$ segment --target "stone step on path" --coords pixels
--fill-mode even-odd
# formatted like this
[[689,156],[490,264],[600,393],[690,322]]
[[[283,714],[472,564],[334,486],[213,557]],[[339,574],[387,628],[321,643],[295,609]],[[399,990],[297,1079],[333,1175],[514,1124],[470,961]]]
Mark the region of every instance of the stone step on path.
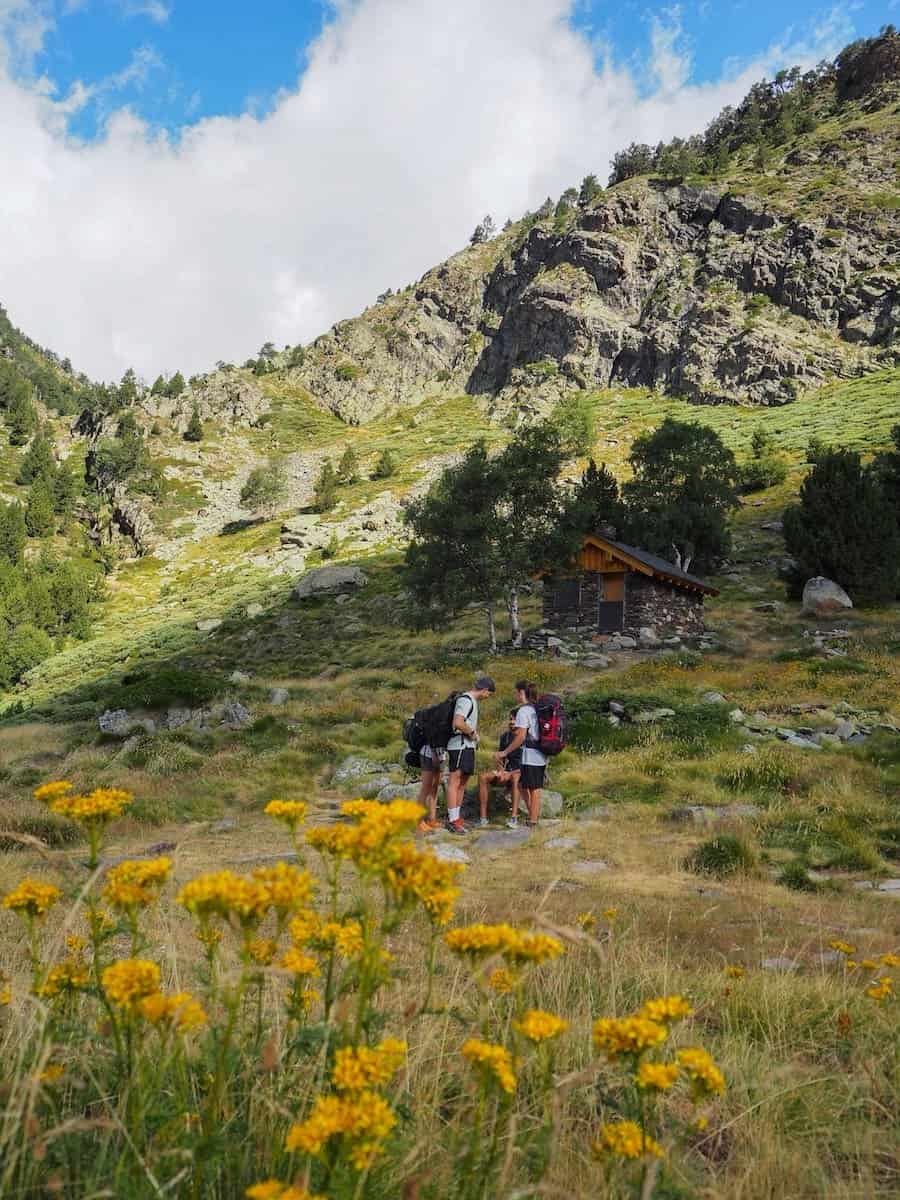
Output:
[[858,881],[853,884],[854,890],[861,892],[869,892],[889,895],[900,900],[900,878],[892,878],[883,880],[868,880]]

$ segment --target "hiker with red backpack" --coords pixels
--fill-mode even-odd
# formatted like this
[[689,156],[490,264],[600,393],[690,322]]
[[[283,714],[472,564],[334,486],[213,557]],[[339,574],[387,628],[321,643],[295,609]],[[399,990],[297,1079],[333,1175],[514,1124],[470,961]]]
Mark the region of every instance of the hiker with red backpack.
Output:
[[520,748],[522,753],[520,783],[528,814],[528,826],[537,826],[540,815],[541,791],[544,785],[548,757],[558,753],[565,747],[567,734],[565,713],[560,698],[552,694],[539,696],[536,684],[524,680],[516,683],[515,688],[519,708],[516,717],[516,733],[510,743],[497,756],[498,766],[503,766]]

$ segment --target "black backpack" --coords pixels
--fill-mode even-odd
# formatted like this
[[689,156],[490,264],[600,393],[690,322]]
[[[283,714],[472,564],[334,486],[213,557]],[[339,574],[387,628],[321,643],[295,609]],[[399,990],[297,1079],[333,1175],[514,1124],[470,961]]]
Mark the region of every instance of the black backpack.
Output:
[[455,705],[461,693],[453,692],[444,701],[416,711],[403,725],[403,737],[412,752],[418,754],[425,745],[429,745],[436,750],[446,749],[449,740],[453,734],[452,724]]

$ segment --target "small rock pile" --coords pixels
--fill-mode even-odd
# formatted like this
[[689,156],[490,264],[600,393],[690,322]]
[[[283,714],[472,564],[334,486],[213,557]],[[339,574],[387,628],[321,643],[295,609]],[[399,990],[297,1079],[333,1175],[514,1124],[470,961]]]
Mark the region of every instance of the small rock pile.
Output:
[[610,656],[623,652],[633,652],[652,655],[656,657],[670,657],[685,648],[702,652],[714,649],[717,641],[711,632],[698,638],[681,636],[677,634],[661,635],[652,627],[641,628],[637,637],[623,634],[599,634],[594,626],[579,626],[559,630],[543,627],[527,635],[525,641],[526,648],[534,653],[569,661],[585,667],[601,669],[613,665]]

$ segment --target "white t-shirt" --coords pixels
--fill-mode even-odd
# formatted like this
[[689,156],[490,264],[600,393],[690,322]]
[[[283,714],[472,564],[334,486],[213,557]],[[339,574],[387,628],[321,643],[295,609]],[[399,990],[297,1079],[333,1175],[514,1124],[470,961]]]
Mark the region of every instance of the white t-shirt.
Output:
[[546,766],[548,759],[539,749],[528,746],[527,740],[537,741],[539,737],[539,731],[537,715],[535,707],[530,704],[524,704],[518,710],[515,721],[516,729],[526,729],[526,741],[523,745],[522,758],[522,766]]
[[[473,730],[477,730],[478,720],[478,702],[470,692],[465,692],[458,697],[455,705],[453,717],[455,722],[456,717],[462,717],[466,725]],[[456,750],[476,747],[476,741],[456,731],[448,742],[448,750]]]

